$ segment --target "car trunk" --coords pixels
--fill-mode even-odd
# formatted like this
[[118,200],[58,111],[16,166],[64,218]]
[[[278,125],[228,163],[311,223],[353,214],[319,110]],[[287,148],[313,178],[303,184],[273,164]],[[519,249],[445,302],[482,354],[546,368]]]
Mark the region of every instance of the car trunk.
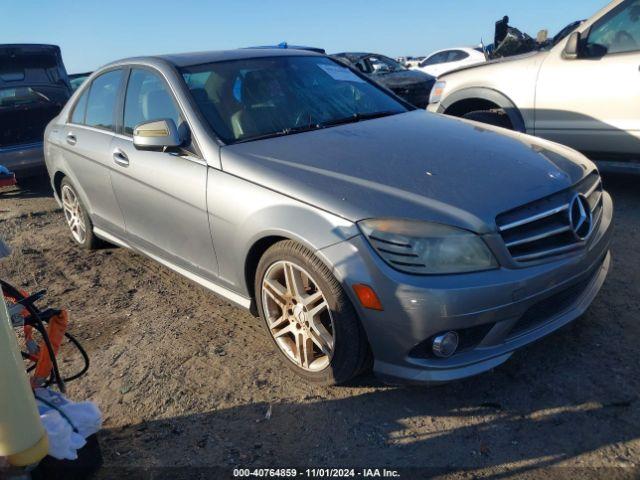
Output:
[[58,103],[37,102],[32,104],[17,106],[5,107],[0,104],[0,148],[39,142],[43,141],[43,136],[46,126],[60,111],[64,104]]
[[0,45],[0,148],[36,143],[42,141],[45,128],[49,121],[58,114],[70,96],[69,82],[58,47],[49,45]]

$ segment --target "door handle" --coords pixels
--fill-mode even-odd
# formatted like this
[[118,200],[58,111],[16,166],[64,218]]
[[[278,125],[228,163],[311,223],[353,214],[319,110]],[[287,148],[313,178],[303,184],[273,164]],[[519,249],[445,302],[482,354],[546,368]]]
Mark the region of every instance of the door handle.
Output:
[[77,143],[77,139],[75,135],[73,133],[69,132],[66,137],[67,144],[74,145]]
[[126,154],[121,150],[117,148],[113,152],[113,159],[115,163],[121,166],[125,167],[129,165],[129,160]]

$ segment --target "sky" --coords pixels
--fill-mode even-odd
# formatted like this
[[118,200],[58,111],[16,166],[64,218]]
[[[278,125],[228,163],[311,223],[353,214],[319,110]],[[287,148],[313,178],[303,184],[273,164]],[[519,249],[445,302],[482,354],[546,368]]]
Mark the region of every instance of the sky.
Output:
[[441,48],[477,45],[482,38],[487,44],[492,42],[495,21],[507,13],[510,17],[510,23],[533,36],[542,28],[547,28],[551,36],[572,21],[590,17],[606,4],[606,0],[450,0],[446,1],[424,0],[325,0],[312,2],[287,0],[230,0],[226,1],[202,0],[78,0],[0,0],[0,43],[48,43],[60,45],[68,73],[90,71],[108,62],[129,56],[236,48],[255,45],[273,45],[281,42],[322,47],[329,53],[344,51],[370,51],[394,57],[424,55]]

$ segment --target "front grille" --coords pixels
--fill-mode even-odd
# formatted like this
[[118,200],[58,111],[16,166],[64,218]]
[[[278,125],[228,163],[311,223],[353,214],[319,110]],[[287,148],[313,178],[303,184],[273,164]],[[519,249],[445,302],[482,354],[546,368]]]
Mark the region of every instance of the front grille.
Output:
[[[567,253],[584,248],[592,232],[597,228],[602,212],[603,190],[601,179],[597,172],[593,172],[574,187],[502,214],[496,218],[498,229],[514,261],[521,263],[532,262]],[[579,223],[580,207],[576,202],[576,194],[586,199],[591,216],[590,229],[586,228],[584,223]],[[587,209],[586,205],[582,205],[585,213]],[[574,220],[572,225],[572,214]]]

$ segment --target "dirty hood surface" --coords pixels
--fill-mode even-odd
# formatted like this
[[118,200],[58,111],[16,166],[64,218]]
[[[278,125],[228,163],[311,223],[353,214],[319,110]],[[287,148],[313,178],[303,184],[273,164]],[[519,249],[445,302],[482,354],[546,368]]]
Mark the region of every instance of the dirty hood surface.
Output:
[[567,148],[525,135],[498,130],[482,125],[418,110],[402,114],[314,131],[226,146],[221,149],[222,166],[225,171],[353,221],[375,217],[397,217],[421,219],[446,223],[484,233],[495,230],[496,215],[572,186],[595,167],[581,155]]
[[435,81],[435,78],[423,72],[410,70],[402,71],[372,75],[371,78],[391,89],[396,88],[430,83]]

